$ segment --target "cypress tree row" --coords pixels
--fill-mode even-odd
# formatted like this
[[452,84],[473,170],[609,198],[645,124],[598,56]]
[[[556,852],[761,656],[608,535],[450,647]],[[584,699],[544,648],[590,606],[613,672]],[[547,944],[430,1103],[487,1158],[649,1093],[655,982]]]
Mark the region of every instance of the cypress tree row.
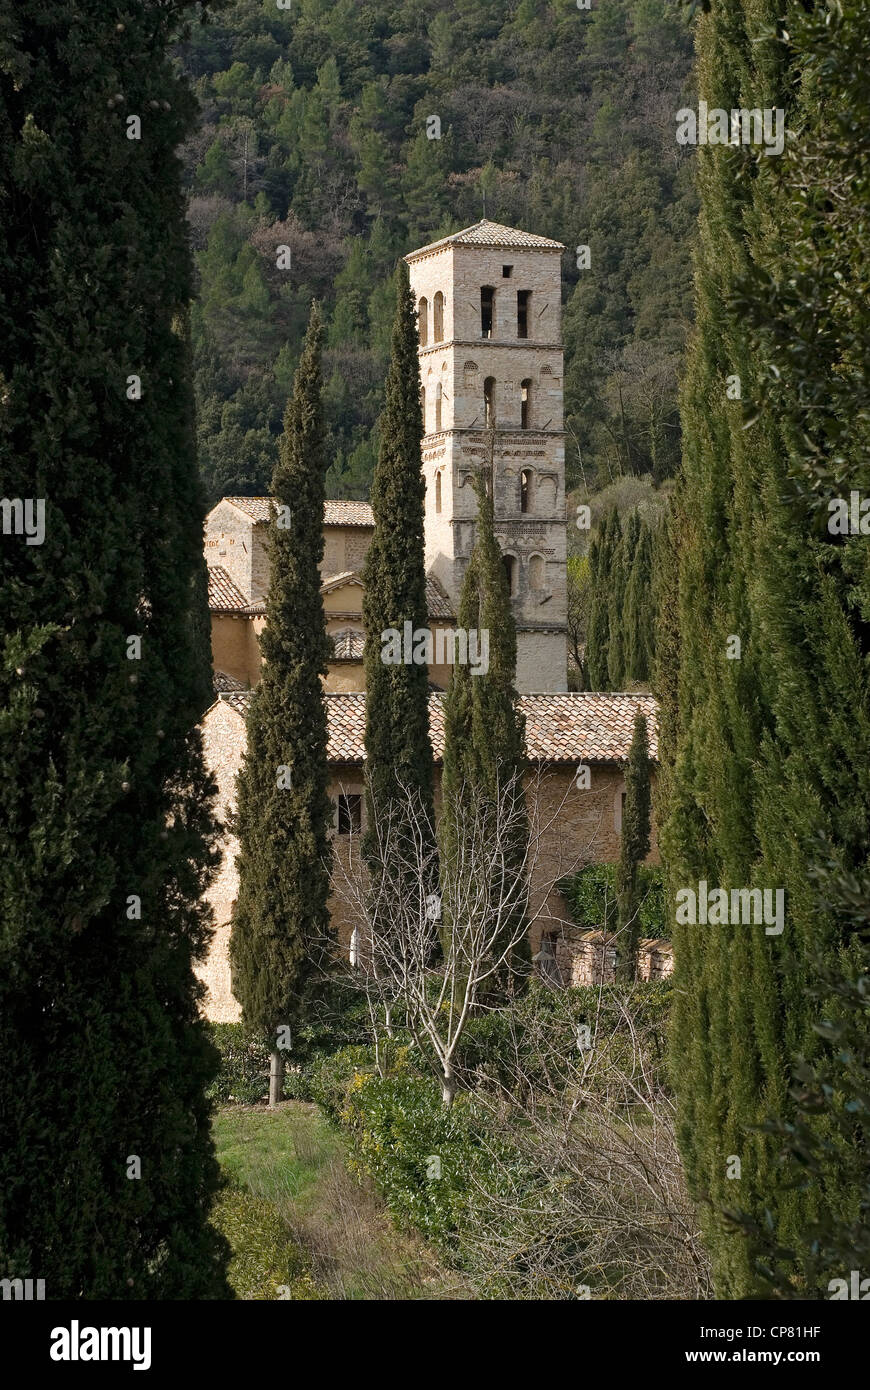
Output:
[[651,805],[650,766],[647,723],[642,711],[638,710],[635,717],[632,741],[625,773],[625,796],[619,857],[615,878],[618,920],[617,974],[624,982],[635,979],[637,964],[637,948],[640,932],[639,917],[638,868],[650,850],[650,809]]
[[487,672],[473,675],[468,665],[454,665],[444,704],[445,740],[442,783],[443,803],[439,839],[445,932],[462,931],[462,922],[450,907],[455,895],[451,887],[461,869],[461,839],[471,833],[480,845],[495,843],[496,832],[506,840],[501,870],[490,884],[491,902],[502,904],[504,965],[498,973],[495,992],[502,998],[517,990],[528,971],[530,950],[527,930],[523,931],[528,900],[517,886],[524,869],[528,840],[523,779],[525,767],[525,719],[518,706],[514,685],[516,664],[516,627],[501,553],[494,531],[493,484],[494,432],[490,437],[488,476],[477,474],[474,480],[478,503],[475,542],[463,582],[458,615],[460,629],[486,634],[490,647]]
[[276,507],[270,523],[270,580],[261,645],[263,660],[261,681],[252,698],[248,718],[248,747],[239,776],[236,828],[239,839],[239,891],[234,914],[230,948],[234,990],[247,1026],[268,1038],[272,1056],[270,1104],[281,1099],[285,1053],[292,1044],[292,1030],[305,1015],[312,988],[322,973],[329,927],[328,901],[332,808],[328,793],[327,722],[321,677],[326,673],[330,649],[320,588],[326,462],[322,405],[321,351],[324,332],[319,306],[314,304],[285,419],[280,458],[272,478],[272,494]]
[[[697,152],[702,213],[696,275],[697,328],[683,395],[684,477],[681,493],[678,616],[680,655],[677,690],[667,689],[663,725],[670,814],[663,838],[672,892],[689,888],[754,889],[784,893],[783,929],[774,911],[770,921],[693,924],[686,913],[675,927],[676,983],[672,1038],[680,1139],[692,1190],[700,1200],[720,1297],[739,1297],[759,1289],[754,1243],[724,1229],[721,1210],[738,1206],[759,1229],[767,1213],[782,1247],[797,1246],[819,1213],[819,1197],[847,1214],[858,1203],[845,1166],[829,1165],[817,1190],[796,1191],[778,1160],[778,1142],[760,1127],[771,1112],[787,1120],[793,1112],[787,1088],[790,1059],[818,1055],[817,1003],[812,996],[819,969],[854,949],[851,934],[815,891],[811,872],[821,836],[846,872],[864,864],[870,831],[870,720],[860,576],[866,575],[866,551],[831,539],[805,492],[807,441],[820,452],[817,487],[832,469],[854,487],[867,479],[866,454],[844,426],[836,451],[826,457],[825,418],[815,407],[837,383],[857,378],[853,309],[863,298],[836,279],[859,268],[847,257],[825,260],[815,248],[829,244],[832,201],[816,184],[823,166],[817,158],[799,172],[751,147],[706,145]],[[714,0],[698,26],[700,95],[711,108],[784,108],[786,127],[824,141],[830,106],[826,69],[776,30],[845,23],[821,6],[734,4]],[[760,279],[784,290],[771,295],[774,330],[755,335],[739,293]],[[768,393],[767,361],[783,364],[802,342],[811,346],[793,357],[808,378],[789,372],[780,389]],[[796,260],[802,274],[809,259],[818,298],[794,293]],[[786,212],[793,198],[801,205],[802,235]],[[853,215],[853,237],[867,221]],[[866,178],[850,189],[862,199]]]
[[[363,852],[373,878],[383,873],[375,830],[378,817],[403,817],[414,803],[425,837],[434,841],[433,766],[428,717],[428,668],[416,634],[428,632],[424,546],[424,511],[425,483],[421,463],[422,418],[415,309],[404,266],[397,271],[397,300],[384,405],[379,424],[380,449],[370,498],[376,526],[363,566],[363,614],[366,631],[364,658],[366,685],[367,826],[363,838]],[[403,651],[403,660],[396,661],[387,634],[394,632],[406,647],[406,633],[411,634],[419,659],[413,661],[414,650]]]
[[225,1246],[206,1221],[218,1180],[204,1092],[218,1061],[198,1014],[193,960],[207,949],[209,918],[202,897],[216,859],[212,796],[195,727],[210,696],[204,630],[202,527],[186,329],[192,277],[176,148],[192,127],[194,101],[165,55],[183,17],[181,4],[127,6],[87,0],[74,15],[47,5],[20,8],[4,31],[0,89],[0,471],[4,495],[0,559],[0,727],[4,736],[0,772],[0,1266],[4,1276],[45,1279],[47,1298],[125,1299],[227,1297]]

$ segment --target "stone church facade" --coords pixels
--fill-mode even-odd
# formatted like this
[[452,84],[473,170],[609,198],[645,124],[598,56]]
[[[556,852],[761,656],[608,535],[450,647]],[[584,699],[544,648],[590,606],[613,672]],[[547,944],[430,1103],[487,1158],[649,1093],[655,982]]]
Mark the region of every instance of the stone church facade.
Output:
[[[473,545],[476,502],[471,480],[492,449],[496,531],[505,559],[518,635],[517,687],[527,722],[527,793],[532,814],[548,826],[532,881],[532,948],[548,978],[567,984],[591,983],[613,975],[608,943],[571,926],[554,881],[587,863],[614,861],[619,852],[624,769],[637,707],[647,714],[655,754],[655,701],[647,694],[567,694],[566,552],[559,243],[485,221],[406,256],[417,309],[424,422],[422,465],[426,480],[425,547],[429,625],[433,635],[453,630],[465,568]],[[209,512],[205,527],[216,700],[202,722],[206,759],[218,784],[221,819],[232,809],[245,743],[245,717],[251,688],[258,684],[268,576],[269,498],[225,497]],[[330,500],[325,505],[321,589],[333,653],[325,680],[336,862],[354,865],[363,824],[365,685],[363,664],[362,567],[375,524],[368,503]],[[206,1014],[218,1022],[239,1018],[228,966],[230,922],[237,889],[236,844],[226,835],[220,872],[209,893],[217,926],[208,957],[198,971],[207,989]],[[450,678],[450,666],[431,664],[430,722],[438,800],[443,736],[441,700]],[[670,973],[670,947],[658,939],[641,945],[640,973],[648,978]],[[329,904],[340,947],[346,954],[355,922],[338,890]],[[588,779],[578,778],[580,764],[590,769]]]

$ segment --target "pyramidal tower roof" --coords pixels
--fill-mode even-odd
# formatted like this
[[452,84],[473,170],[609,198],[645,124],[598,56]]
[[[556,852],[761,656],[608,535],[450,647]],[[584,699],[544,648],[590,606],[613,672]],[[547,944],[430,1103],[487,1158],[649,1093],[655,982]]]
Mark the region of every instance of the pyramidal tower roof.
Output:
[[405,262],[410,262],[421,256],[432,253],[450,245],[461,245],[555,251],[564,251],[564,245],[557,241],[483,219],[475,224],[414,251],[404,257]]

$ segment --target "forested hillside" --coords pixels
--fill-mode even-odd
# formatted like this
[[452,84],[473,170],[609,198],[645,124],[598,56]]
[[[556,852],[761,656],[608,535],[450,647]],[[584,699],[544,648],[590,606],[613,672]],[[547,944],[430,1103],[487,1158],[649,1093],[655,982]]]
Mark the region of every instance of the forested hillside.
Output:
[[[667,0],[615,0],[587,13],[568,0],[335,0],[298,0],[286,11],[270,0],[238,0],[195,31],[177,55],[194,82],[202,109],[202,126],[183,151],[200,285],[193,321],[201,464],[210,495],[266,491],[276,457],[283,410],[298,360],[311,297],[323,299],[327,326],[325,373],[329,496],[366,497],[377,450],[375,424],[382,400],[393,298],[389,283],[398,255],[475,221],[486,216],[563,240],[568,484],[602,485],[621,472],[650,473],[658,480],[674,473],[680,451],[675,379],[691,304],[689,260],[696,212],[690,154],[674,141],[674,115],[689,92],[692,40],[679,7]],[[578,245],[591,248],[591,268],[578,270]],[[279,245],[290,247],[290,269],[276,266]],[[433,115],[440,120],[440,138],[427,137]]]

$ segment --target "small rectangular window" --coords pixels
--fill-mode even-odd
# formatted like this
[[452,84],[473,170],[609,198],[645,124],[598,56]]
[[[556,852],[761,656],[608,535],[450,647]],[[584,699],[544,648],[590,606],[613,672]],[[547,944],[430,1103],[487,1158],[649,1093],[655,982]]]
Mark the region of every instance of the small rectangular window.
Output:
[[503,265],[502,272],[503,278],[510,278],[512,274],[513,265]]
[[362,796],[358,794],[339,794],[337,801],[337,834],[347,836],[361,833],[362,807]]

